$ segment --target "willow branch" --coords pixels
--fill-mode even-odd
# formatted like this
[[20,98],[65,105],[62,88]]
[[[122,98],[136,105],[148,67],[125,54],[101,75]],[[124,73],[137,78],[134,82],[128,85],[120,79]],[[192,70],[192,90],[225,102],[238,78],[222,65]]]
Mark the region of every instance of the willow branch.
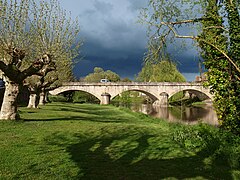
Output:
[[168,28],[173,32],[173,33],[176,38],[186,38],[195,39],[198,37],[194,36],[189,36],[183,35],[179,35],[176,31],[170,24],[163,22],[160,23],[169,27]]
[[[176,38],[189,38],[195,40],[200,41],[204,43],[209,45],[224,55],[229,62],[234,66],[236,70],[240,73],[240,69],[236,63],[234,63],[234,61],[227,55],[228,54],[213,44],[205,40],[200,38],[197,36],[184,36],[177,34],[176,30],[170,25],[168,24],[164,24],[166,25],[170,28]],[[238,79],[240,79],[239,76]]]

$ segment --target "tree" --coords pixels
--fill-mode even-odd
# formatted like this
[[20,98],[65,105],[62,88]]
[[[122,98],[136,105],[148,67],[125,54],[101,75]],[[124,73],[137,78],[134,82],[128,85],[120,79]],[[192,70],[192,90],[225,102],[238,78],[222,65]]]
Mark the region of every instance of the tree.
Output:
[[121,78],[121,82],[132,82],[132,80],[127,77],[126,77],[122,79]]
[[70,48],[74,45],[79,30],[77,22],[67,18],[66,12],[60,8],[58,1],[56,0],[45,1],[43,0],[38,3],[32,0],[19,1],[11,0],[0,0],[0,5],[1,9],[0,14],[0,68],[4,73],[6,84],[6,88],[2,105],[0,119],[11,119],[13,120],[18,119],[16,99],[19,92],[19,88],[27,77],[34,75],[39,75],[41,76],[45,73],[44,70],[54,68],[62,54],[72,51],[72,53],[77,53],[75,47],[73,52]]
[[[202,21],[202,32],[199,36],[200,39],[204,39],[204,41],[199,40],[199,45],[202,50],[202,56],[205,60],[204,64],[209,71],[207,72],[208,80],[207,84],[211,87],[211,91],[214,93],[215,97],[214,99],[219,120],[221,124],[224,128],[232,131],[236,133],[240,133],[240,104],[239,100],[240,94],[239,90],[240,86],[239,76],[240,74],[234,66],[235,64],[238,68],[240,64],[240,35],[239,37],[240,29],[240,23],[239,14],[236,2],[225,1],[225,7],[222,6],[215,1],[210,0],[205,11],[205,18],[210,19],[207,21]],[[221,8],[226,8],[225,10],[227,15],[228,27],[228,34],[227,36],[225,30],[223,27],[224,19],[219,13]],[[214,28],[208,28],[210,27],[216,27]],[[230,61],[228,60],[228,58],[232,60]],[[230,62],[234,61],[233,63]]]
[[111,82],[115,82],[120,81],[120,76],[114,72],[110,71],[112,70],[107,70],[106,72],[105,70],[105,74],[104,72],[106,79],[107,79],[111,81]]
[[[230,130],[236,133],[240,133],[240,106],[239,102],[240,92],[240,42],[240,35],[239,0],[221,0],[181,1],[171,0],[167,1],[159,0],[149,0],[149,7],[143,10],[142,14],[143,20],[149,24],[149,45],[150,49],[154,49],[148,55],[148,57],[157,56],[165,51],[170,42],[177,38],[186,38],[194,40],[197,46],[200,47],[205,66],[208,70],[207,75],[208,82],[207,83],[214,95],[214,103],[217,110],[218,117],[223,128]],[[183,27],[189,29],[194,28],[194,35],[190,34],[180,34],[178,30]],[[154,46],[157,39],[158,43],[157,47]],[[190,13],[192,12],[201,12],[199,13]]]
[[104,73],[104,70],[100,67],[95,67],[94,69],[94,73],[99,74]]
[[156,64],[152,64],[148,63],[142,68],[141,73],[140,71],[136,80],[142,82],[140,81],[147,82],[185,82],[186,80],[184,76],[177,70],[176,66],[173,62],[164,60],[162,60]]
[[48,91],[60,86],[63,82],[72,81],[73,81],[72,64],[73,64],[71,54],[67,55],[67,53],[64,57],[64,55],[59,59],[59,63],[56,64],[56,68],[51,70],[46,69],[44,72],[46,73],[41,75],[43,76],[32,76],[26,79],[25,83],[28,87],[30,94],[28,106],[28,108],[37,108],[39,104],[44,105],[47,101],[47,93]]
[[84,79],[85,82],[100,82],[101,79],[107,79],[112,82],[115,82],[120,81],[120,76],[114,72],[113,72],[110,70],[105,71],[101,68],[99,67],[95,67],[94,70],[94,72],[87,75]]

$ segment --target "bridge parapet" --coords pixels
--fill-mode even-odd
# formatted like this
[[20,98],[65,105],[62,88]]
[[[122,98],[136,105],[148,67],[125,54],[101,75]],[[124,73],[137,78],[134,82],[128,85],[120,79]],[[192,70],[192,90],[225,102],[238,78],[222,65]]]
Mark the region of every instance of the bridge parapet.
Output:
[[203,86],[203,84],[202,83],[188,82],[107,82],[103,83],[99,82],[66,82],[62,83],[62,86],[91,86],[89,85],[98,86],[121,86],[125,85],[130,86]]

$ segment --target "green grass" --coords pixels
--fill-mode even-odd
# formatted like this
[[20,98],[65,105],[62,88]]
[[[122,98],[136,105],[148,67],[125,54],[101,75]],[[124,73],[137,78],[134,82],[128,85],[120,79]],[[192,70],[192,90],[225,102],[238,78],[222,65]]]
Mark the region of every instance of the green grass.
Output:
[[[52,103],[37,109],[20,108],[20,114],[23,120],[19,122],[0,122],[0,179],[117,179],[240,179],[240,174],[239,165],[236,157],[230,155],[239,154],[239,145],[233,142],[231,136],[223,136],[228,140],[218,141],[220,133],[219,130],[203,125],[190,127],[174,124],[170,124],[164,121],[158,119],[154,119],[139,113],[134,113],[127,109],[117,108],[113,106],[104,106],[84,104]],[[238,138],[233,138],[238,142]]]

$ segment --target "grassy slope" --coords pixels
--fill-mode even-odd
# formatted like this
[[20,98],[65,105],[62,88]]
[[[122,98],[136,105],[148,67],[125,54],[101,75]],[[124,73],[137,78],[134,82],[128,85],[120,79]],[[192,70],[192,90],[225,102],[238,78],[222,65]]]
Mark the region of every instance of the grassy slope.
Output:
[[199,151],[189,150],[177,144],[173,139],[174,132],[179,127],[159,120],[150,118],[144,115],[132,112],[111,106],[69,104],[61,103],[62,104],[53,103],[41,108],[41,109],[32,110],[24,108],[20,109],[23,122],[0,122],[0,179],[80,179],[78,178],[87,179],[236,179],[240,177],[239,170],[233,169],[224,161],[215,162],[211,161],[211,151],[207,156],[203,150]]

